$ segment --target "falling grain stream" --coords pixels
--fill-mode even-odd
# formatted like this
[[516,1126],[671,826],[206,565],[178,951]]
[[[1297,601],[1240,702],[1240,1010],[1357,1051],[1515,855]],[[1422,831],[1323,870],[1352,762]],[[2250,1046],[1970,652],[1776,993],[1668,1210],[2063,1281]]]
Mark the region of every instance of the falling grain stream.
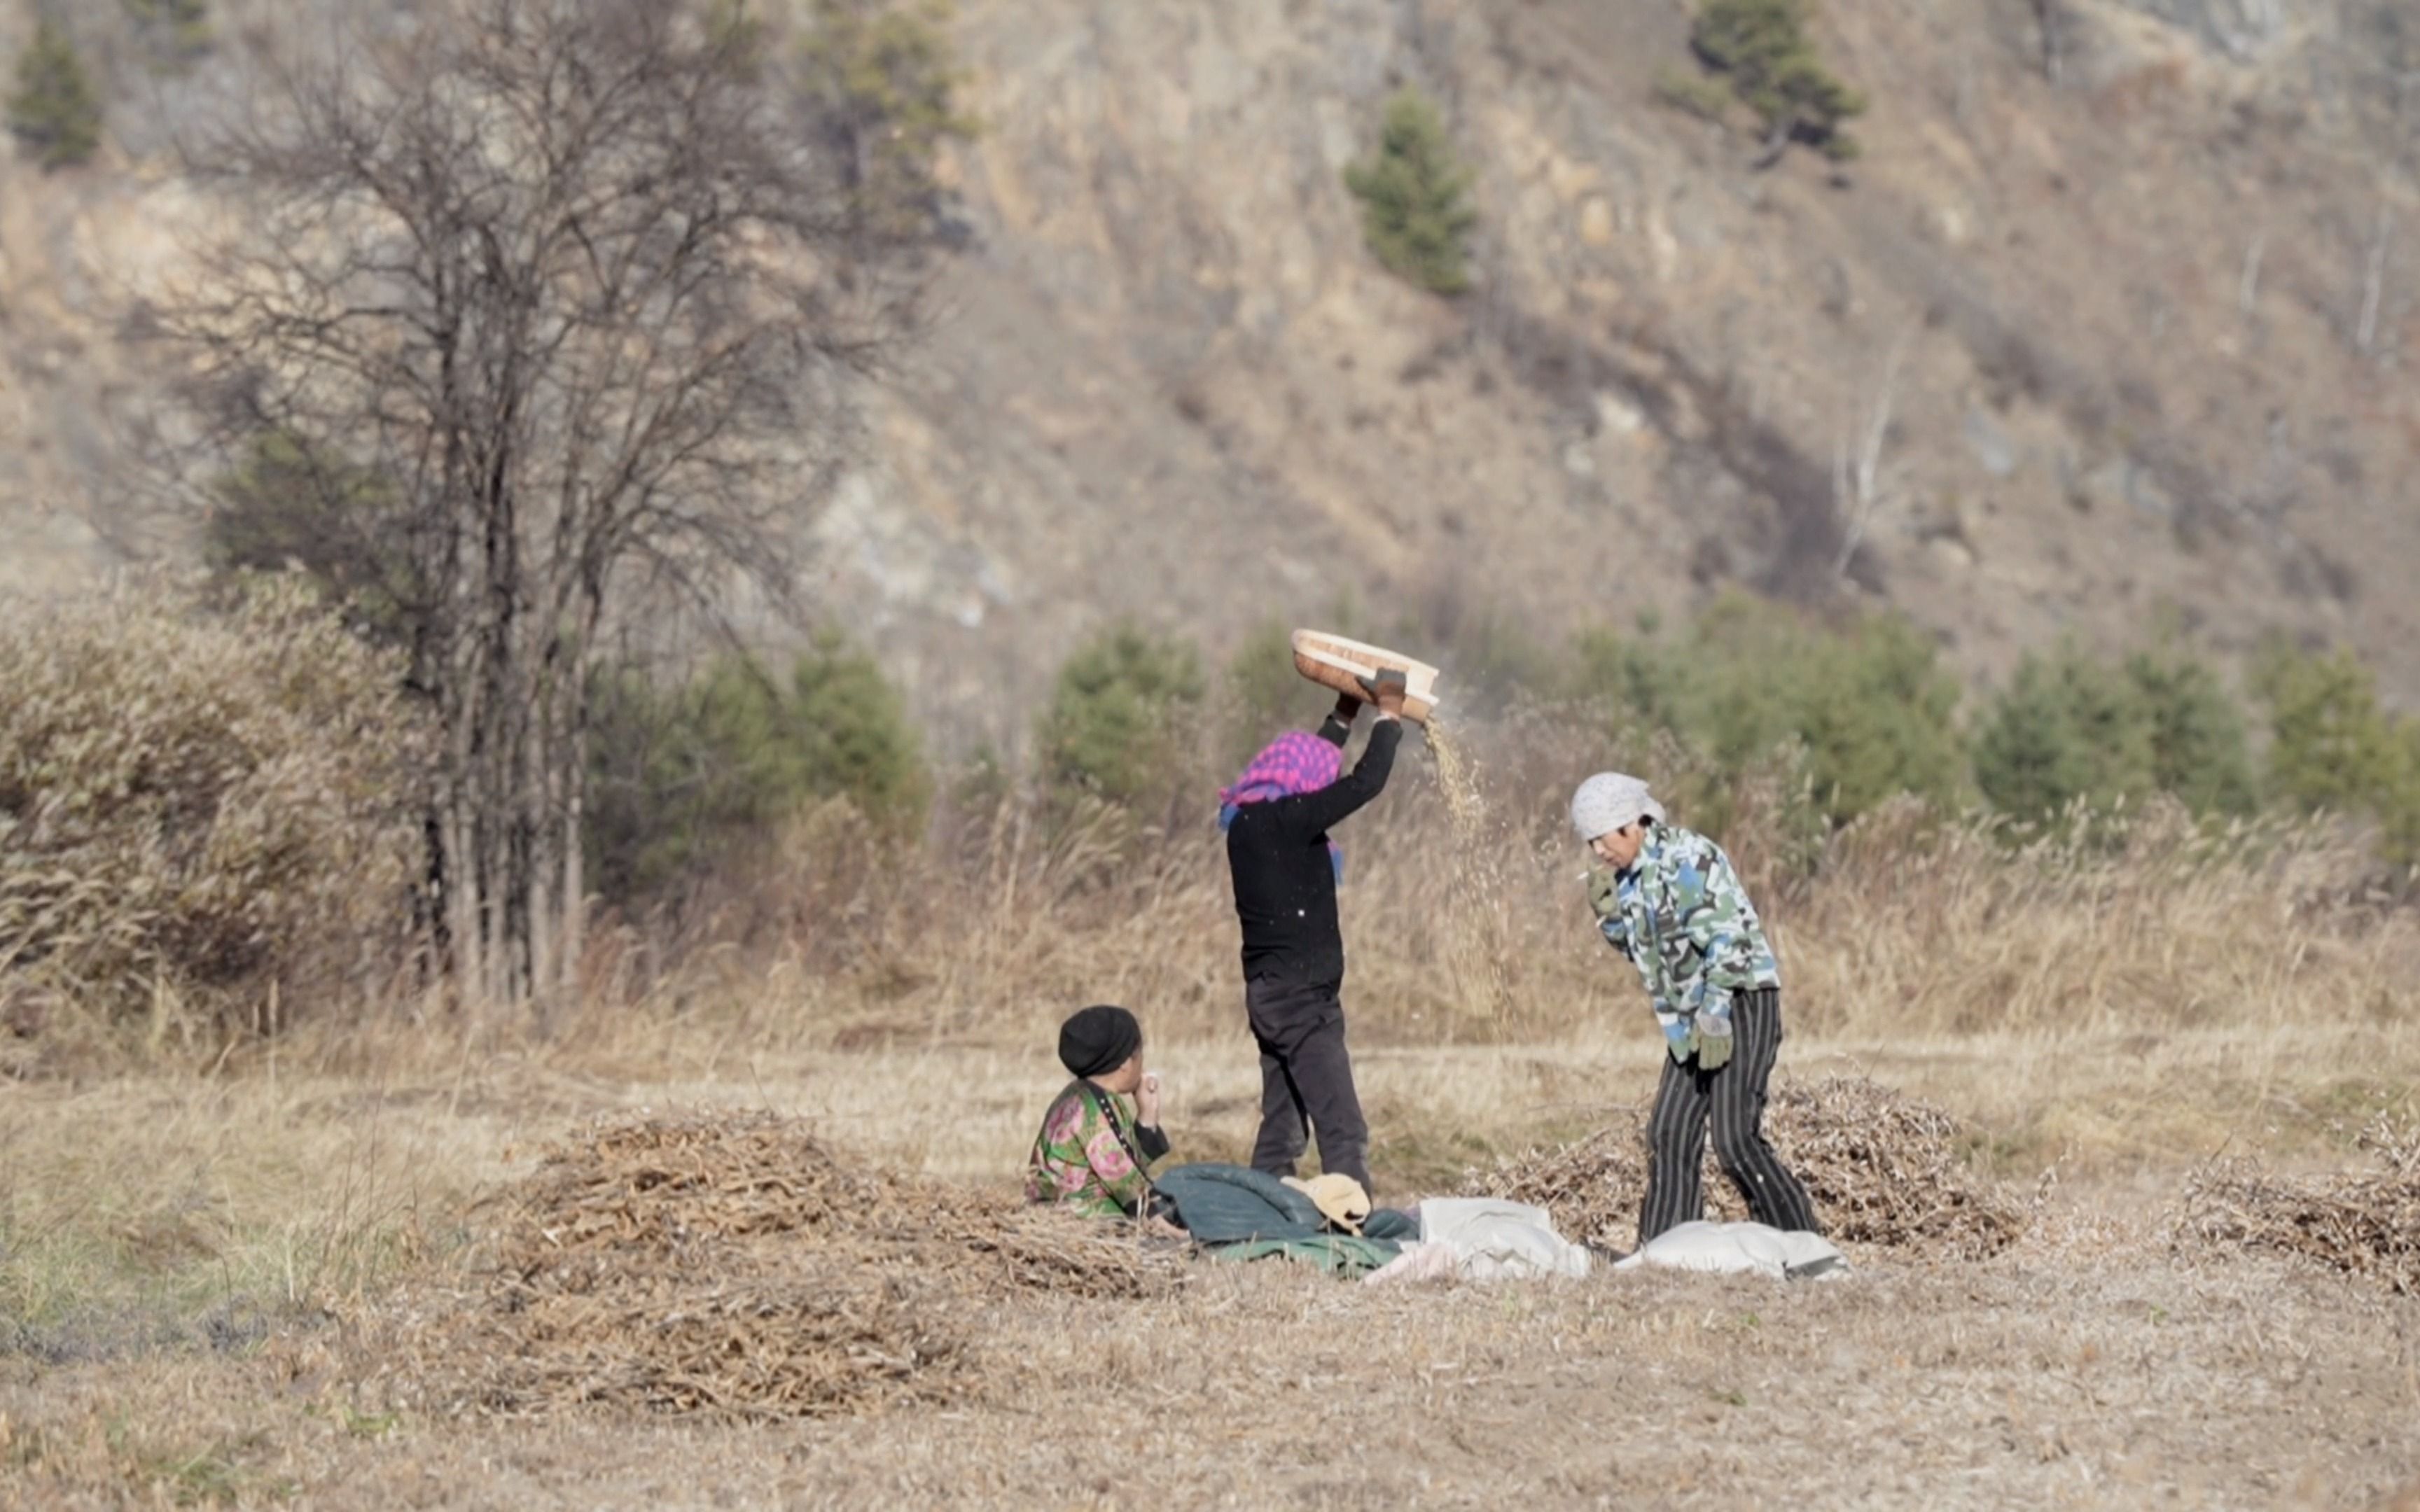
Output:
[[1433,717],[1425,729],[1450,824],[1448,906],[1440,947],[1453,1023],[1503,1024],[1512,1010],[1510,889],[1503,864],[1511,840],[1490,810],[1481,786],[1479,764],[1442,718]]

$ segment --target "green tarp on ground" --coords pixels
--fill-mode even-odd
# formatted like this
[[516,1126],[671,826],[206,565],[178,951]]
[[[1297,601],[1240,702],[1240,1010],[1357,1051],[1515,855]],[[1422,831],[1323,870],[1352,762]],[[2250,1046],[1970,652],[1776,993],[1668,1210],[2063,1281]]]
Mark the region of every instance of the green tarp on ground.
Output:
[[1332,1273],[1350,1275],[1383,1265],[1401,1252],[1396,1239],[1413,1237],[1415,1227],[1404,1214],[1384,1210],[1373,1213],[1361,1237],[1334,1233],[1310,1197],[1275,1177],[1237,1165],[1206,1163],[1173,1167],[1154,1180],[1155,1191],[1175,1209],[1175,1219],[1204,1250],[1222,1259],[1246,1260],[1280,1256],[1319,1265]]
[[1351,1278],[1383,1267],[1402,1252],[1395,1242],[1328,1233],[1312,1238],[1254,1240],[1209,1247],[1207,1252],[1219,1260],[1246,1261],[1276,1257],[1313,1265],[1333,1275]]

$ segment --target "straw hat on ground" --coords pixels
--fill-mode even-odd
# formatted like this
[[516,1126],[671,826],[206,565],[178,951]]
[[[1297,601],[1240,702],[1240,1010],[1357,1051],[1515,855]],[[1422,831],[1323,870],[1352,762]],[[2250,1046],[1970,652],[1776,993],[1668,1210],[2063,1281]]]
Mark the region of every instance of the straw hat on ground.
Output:
[[1305,1194],[1333,1226],[1348,1233],[1358,1234],[1372,1209],[1371,1198],[1357,1180],[1340,1173],[1326,1173],[1306,1180],[1289,1177],[1283,1180],[1285,1184]]

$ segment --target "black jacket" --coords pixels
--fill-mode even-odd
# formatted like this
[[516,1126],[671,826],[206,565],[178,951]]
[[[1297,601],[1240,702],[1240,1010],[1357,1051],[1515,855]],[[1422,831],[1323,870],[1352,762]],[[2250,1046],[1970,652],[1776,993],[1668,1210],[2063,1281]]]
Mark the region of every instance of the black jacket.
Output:
[[[1244,805],[1228,831],[1228,851],[1242,936],[1242,961],[1246,980],[1270,978],[1317,984],[1342,983],[1344,955],[1338,919],[1335,872],[1328,848],[1328,829],[1376,797],[1386,785],[1403,732],[1399,720],[1377,723],[1355,770],[1318,792]],[[1349,731],[1333,717],[1318,733],[1341,748]]]

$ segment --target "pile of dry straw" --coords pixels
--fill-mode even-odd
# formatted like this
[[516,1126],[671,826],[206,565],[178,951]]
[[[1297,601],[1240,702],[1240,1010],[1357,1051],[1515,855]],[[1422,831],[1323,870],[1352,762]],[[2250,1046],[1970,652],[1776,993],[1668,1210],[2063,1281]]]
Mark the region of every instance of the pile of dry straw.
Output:
[[[1960,1152],[1960,1126],[1949,1115],[1862,1078],[1833,1078],[1776,1088],[1768,1110],[1767,1134],[1785,1162],[1807,1187],[1827,1234],[1837,1241],[1886,1246],[1945,1258],[1972,1259],[1994,1255],[2014,1241],[2025,1224],[2024,1209],[1971,1176]],[[1621,1123],[1561,1149],[1527,1150],[1470,1178],[1472,1194],[1505,1197],[1546,1208],[1563,1232],[1625,1249],[1631,1246],[1645,1189],[1647,1165],[1642,1114],[1633,1108]],[[1714,1169],[1711,1149],[1706,1182],[1710,1217],[1734,1221],[1749,1216],[1733,1188]]]
[[2223,1162],[2197,1174],[2190,1185],[2177,1238],[2180,1247],[2225,1244],[2303,1257],[2349,1275],[2379,1283],[2398,1295],[2420,1295],[2420,1121],[2397,1122],[2382,1113],[2363,1133],[2360,1143],[2376,1157],[2372,1169],[2298,1179],[2269,1175],[2248,1161]]
[[985,1304],[1022,1290],[1126,1298],[1163,1294],[1182,1283],[1182,1257],[1140,1245],[1123,1228],[1020,1204],[1015,1193],[978,1191],[881,1171],[831,1150],[796,1122],[763,1115],[697,1115],[602,1122],[548,1152],[538,1171],[501,1198],[491,1235],[474,1255],[470,1286],[421,1294],[396,1321],[389,1372],[408,1396],[433,1409],[531,1414],[592,1404],[736,1418],[784,1418],[848,1413],[889,1402],[949,1400],[971,1376],[975,1316]]
[[[461,1286],[420,1289],[386,1320],[384,1372],[405,1401],[433,1411],[538,1413],[589,1405],[746,1419],[840,1415],[889,1403],[951,1401],[975,1379],[982,1309],[1021,1292],[1136,1299],[1169,1294],[1184,1283],[1183,1252],[1140,1244],[1126,1228],[1022,1204],[1011,1190],[978,1190],[888,1172],[831,1149],[797,1122],[767,1115],[698,1114],[601,1121],[550,1150],[534,1175],[492,1201],[488,1237],[473,1249]],[[1862,1080],[1831,1079],[1776,1095],[1770,1122],[1773,1140],[1807,1184],[1836,1238],[1976,1257],[2002,1249],[2022,1227],[2021,1211],[1966,1178],[1948,1117]],[[1565,1231],[1625,1243],[1644,1189],[1644,1157],[1636,1120],[1559,1150],[1532,1152],[1473,1179],[1475,1190],[1548,1206]],[[1719,1217],[1734,1200],[1720,1181],[1710,1184]]]

